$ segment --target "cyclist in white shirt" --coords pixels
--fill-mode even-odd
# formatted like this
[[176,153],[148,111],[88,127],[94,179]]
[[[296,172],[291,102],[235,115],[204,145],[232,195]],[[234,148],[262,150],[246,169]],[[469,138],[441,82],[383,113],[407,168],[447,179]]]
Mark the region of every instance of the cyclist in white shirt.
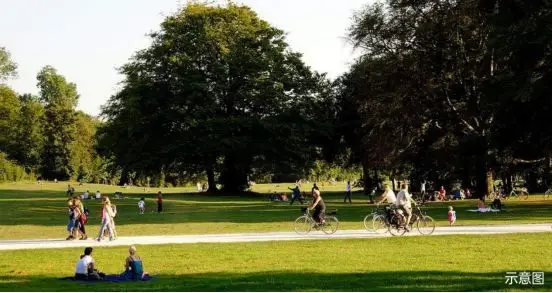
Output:
[[408,192],[408,186],[405,182],[401,184],[401,189],[397,196],[397,205],[405,212],[407,216],[406,223],[406,228],[408,231],[408,226],[410,222],[412,215],[412,200],[411,196]]
[[384,187],[385,192],[381,195],[382,199],[376,203],[379,205],[385,201],[389,203],[391,205],[395,205],[397,201],[397,199],[394,192],[390,189],[389,185],[385,184]]

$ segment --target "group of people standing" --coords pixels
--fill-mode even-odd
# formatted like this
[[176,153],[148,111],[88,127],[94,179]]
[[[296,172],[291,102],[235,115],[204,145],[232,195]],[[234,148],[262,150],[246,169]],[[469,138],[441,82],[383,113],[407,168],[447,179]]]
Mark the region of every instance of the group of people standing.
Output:
[[[86,234],[85,224],[87,223],[88,210],[84,208],[84,206],[81,201],[79,197],[73,196],[68,199],[67,203],[68,207],[69,219],[67,227],[67,230],[69,234],[66,240],[77,240],[75,239],[85,240],[88,238]],[[82,234],[79,239],[79,233]]]
[[[67,200],[69,219],[67,229],[69,235],[65,240],[84,240],[88,239],[85,226],[88,220],[89,212],[87,208],[85,208],[81,200],[78,196],[72,196]],[[102,199],[102,204],[101,225],[97,240],[100,241],[107,235],[111,241],[117,237],[114,219],[117,213],[116,205],[112,205],[108,197],[104,196]]]

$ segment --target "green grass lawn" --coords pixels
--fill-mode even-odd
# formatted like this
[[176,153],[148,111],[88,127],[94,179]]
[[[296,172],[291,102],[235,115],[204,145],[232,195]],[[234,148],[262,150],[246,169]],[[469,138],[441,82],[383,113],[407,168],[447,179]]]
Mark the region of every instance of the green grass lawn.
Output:
[[[401,237],[378,239],[291,241],[253,243],[163,245],[159,246],[138,246],[138,253],[144,261],[145,270],[156,276],[156,281],[135,283],[100,283],[90,284],[58,280],[74,273],[74,268],[82,249],[65,249],[0,251],[0,291],[218,291],[502,291],[515,290],[552,291],[552,256],[549,252],[552,239],[551,233],[505,235]],[[95,248],[93,255],[99,269],[109,274],[121,273],[128,247]],[[505,285],[505,272],[524,272],[545,272],[545,284],[541,286]]]
[[[110,186],[89,184],[76,187],[78,195],[88,189],[92,192],[98,190],[105,194],[112,194],[116,191],[124,192],[128,199],[111,199],[118,206],[118,214],[116,219],[118,234],[122,236],[137,235],[190,234],[248,232],[293,231],[293,220],[300,215],[299,207],[283,203],[271,203],[266,201],[266,194],[258,193],[250,193],[232,196],[211,196],[201,193],[193,192],[193,188],[173,188],[161,189],[165,195],[164,214],[154,213],[156,188],[145,194],[143,188],[134,187],[126,189]],[[0,239],[62,238],[66,236],[65,227],[67,220],[65,191],[68,183],[59,182],[39,185],[35,183],[0,184]],[[457,212],[457,225],[539,223],[550,222],[550,210],[552,206],[552,200],[545,201],[539,196],[533,196],[528,200],[506,201],[507,212],[480,214],[465,211],[476,207],[475,201],[471,200],[428,204],[427,212],[436,219],[438,225],[447,225],[447,207],[452,204]],[[343,203],[342,185],[338,184],[331,186],[319,186],[329,209],[339,209],[338,216],[341,222],[340,229],[363,229],[362,218],[374,208],[367,204],[369,198],[361,193],[353,193],[353,205]],[[89,224],[87,228],[89,235],[95,235],[99,228],[100,205],[97,201],[90,200],[84,204],[90,208]],[[279,184],[265,185],[257,184],[252,191],[267,192],[271,190],[283,191],[292,184]],[[137,202],[142,195],[146,197],[148,213],[140,216],[137,211]],[[305,190],[310,191],[310,186],[304,186]]]

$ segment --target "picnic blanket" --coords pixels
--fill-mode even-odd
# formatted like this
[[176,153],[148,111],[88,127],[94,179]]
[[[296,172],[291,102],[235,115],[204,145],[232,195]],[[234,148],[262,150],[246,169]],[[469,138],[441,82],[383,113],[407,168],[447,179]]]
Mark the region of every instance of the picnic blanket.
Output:
[[487,209],[479,210],[481,209],[467,210],[469,212],[479,212],[483,213],[488,212],[500,212],[501,210],[489,208],[485,208]]
[[[146,281],[150,281],[155,279],[154,277],[147,275],[142,279],[137,281],[123,277],[120,275],[106,275],[104,279],[103,280],[89,281],[79,281],[82,282],[88,283],[105,282],[131,282]],[[72,281],[76,281],[74,277],[63,277],[65,278],[61,278],[61,280]]]

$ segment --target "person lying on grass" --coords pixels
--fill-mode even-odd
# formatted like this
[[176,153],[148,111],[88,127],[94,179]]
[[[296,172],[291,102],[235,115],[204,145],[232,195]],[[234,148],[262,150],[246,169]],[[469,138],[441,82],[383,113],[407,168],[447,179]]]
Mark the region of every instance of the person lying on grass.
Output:
[[91,281],[102,280],[105,276],[105,274],[99,272],[94,266],[95,262],[91,255],[93,250],[93,247],[86,247],[84,251],[84,255],[81,255],[80,259],[77,263],[75,273],[75,280],[87,281]]
[[129,256],[125,260],[124,266],[126,271],[121,274],[121,278],[136,280],[141,280],[148,276],[148,273],[143,271],[143,266],[141,258],[136,254],[136,248],[134,245],[129,247]]

